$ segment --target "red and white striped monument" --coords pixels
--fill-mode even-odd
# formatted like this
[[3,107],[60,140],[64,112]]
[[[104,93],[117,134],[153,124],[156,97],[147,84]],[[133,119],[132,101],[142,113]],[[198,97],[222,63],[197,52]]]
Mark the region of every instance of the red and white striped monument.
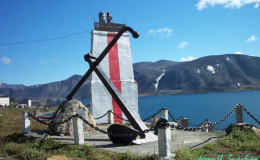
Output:
[[[126,103],[131,111],[138,113],[138,93],[137,84],[134,78],[130,45],[129,37],[129,33],[124,33],[106,56],[101,62],[99,66],[111,81],[121,94],[122,98],[126,101]],[[95,117],[99,117],[106,113],[108,110],[112,110],[113,112],[121,117],[126,118],[122,111],[107,90],[96,74],[93,72],[90,78],[90,104],[92,115]],[[109,22],[112,20],[109,11],[107,15],[108,23],[105,22],[105,16],[103,12],[99,12],[99,22],[95,23],[95,29],[91,33],[91,53],[94,57],[98,57],[104,49],[111,41],[120,29],[126,25],[121,24],[111,23]],[[124,123],[121,119],[114,115],[114,123]],[[98,120],[98,123],[104,123],[108,122],[108,119],[104,117]]]

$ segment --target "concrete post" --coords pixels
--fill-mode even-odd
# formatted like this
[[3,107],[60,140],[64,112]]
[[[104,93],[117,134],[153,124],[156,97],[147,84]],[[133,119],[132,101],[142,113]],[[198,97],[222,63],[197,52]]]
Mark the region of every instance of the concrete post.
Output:
[[183,126],[181,127],[187,128],[188,126],[188,119],[186,118],[180,118],[178,121],[178,126]]
[[114,116],[111,110],[109,111],[108,112],[108,122],[109,124],[113,124],[114,122]]
[[72,119],[73,123],[74,137],[74,144],[77,145],[83,145],[84,143],[84,136],[83,127],[83,123],[81,119],[77,117],[73,117]]
[[[78,109],[80,108],[76,109],[76,113],[81,116],[85,119],[86,119],[86,113],[84,109]],[[85,130],[88,126],[86,123],[83,123],[83,127]]]
[[[213,130],[212,122],[206,122],[202,124],[202,128],[203,127],[205,126],[206,127],[208,128],[206,128],[201,131],[206,132],[212,132]],[[209,127],[207,126],[211,126]]]
[[236,123],[238,124],[239,123],[243,123],[243,112],[241,107],[240,106],[239,104],[238,107],[236,109]]
[[168,120],[168,109],[163,109],[161,112],[162,117],[167,120]]
[[170,126],[166,127],[163,127],[159,128],[158,133],[158,142],[159,152],[159,156],[162,157],[166,158],[170,157],[171,153],[171,131]]
[[23,112],[22,115],[22,133],[25,134],[31,132],[30,127],[30,123],[29,116],[27,112]]

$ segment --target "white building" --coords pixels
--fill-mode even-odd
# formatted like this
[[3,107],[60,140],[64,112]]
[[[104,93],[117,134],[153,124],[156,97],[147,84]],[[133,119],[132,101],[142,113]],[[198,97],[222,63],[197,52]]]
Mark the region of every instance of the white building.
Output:
[[9,106],[10,104],[10,98],[7,96],[1,96],[0,99],[0,106]]
[[27,99],[27,103],[26,103],[28,108],[31,108],[32,104],[32,101],[29,99]]

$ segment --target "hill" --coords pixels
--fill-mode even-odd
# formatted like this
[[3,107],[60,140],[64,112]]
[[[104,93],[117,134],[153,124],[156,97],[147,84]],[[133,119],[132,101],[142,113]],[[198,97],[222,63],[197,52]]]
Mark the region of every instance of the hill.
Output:
[[[142,62],[133,64],[135,80],[138,82],[138,87],[139,95],[150,95],[169,94],[190,93],[205,92],[228,91],[234,91],[247,90],[260,89],[260,58],[246,55],[226,54],[227,55],[208,56],[196,59],[196,60],[185,62],[175,62],[166,60],[162,60],[155,62]],[[57,98],[64,99],[70,92],[80,79],[82,76],[78,75],[74,75],[65,80],[51,83],[31,86],[17,85],[11,85],[3,83],[0,83],[0,88],[12,88],[15,99],[24,98],[28,98],[36,100],[52,98],[53,99]],[[88,80],[85,83],[77,93],[74,98],[85,98],[89,96],[88,89]]]

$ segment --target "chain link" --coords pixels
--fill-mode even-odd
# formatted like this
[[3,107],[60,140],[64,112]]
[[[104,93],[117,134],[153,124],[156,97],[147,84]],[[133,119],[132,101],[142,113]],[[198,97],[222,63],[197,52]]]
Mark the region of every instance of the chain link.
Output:
[[103,115],[97,118],[93,118],[96,120],[100,119],[106,116],[111,110],[108,111]]
[[169,110],[168,112],[169,116],[171,117],[174,122],[178,122],[177,121],[173,116]]
[[83,119],[81,120],[92,128],[104,134],[111,135],[109,136],[122,137],[134,137],[137,135],[133,133],[128,134],[128,133],[121,134],[117,133],[111,133],[99,128],[94,126],[94,125],[90,123],[80,115],[77,114],[76,116],[81,119]]
[[259,124],[260,124],[260,121],[255,118],[245,107],[244,109],[244,106],[239,104],[239,108],[240,107],[253,119]]
[[143,120],[143,121],[147,121],[151,119],[152,117],[157,115],[158,114],[163,110],[165,110],[165,108],[162,108],[155,113],[149,117],[148,117],[144,119]]
[[197,127],[197,126],[201,126],[203,123],[208,122],[209,122],[208,119],[205,119],[204,121],[199,124],[196,125],[194,124],[189,123],[189,125]]
[[[194,124],[189,123],[189,125],[196,126],[198,127],[189,127],[177,126],[176,129],[187,131],[193,131],[206,129],[212,127],[213,127],[218,130],[215,126],[221,123],[225,120],[239,107],[240,107],[252,118],[259,124],[260,124],[260,121],[255,118],[247,109],[243,107],[243,105],[238,104],[225,116],[218,121],[217,121],[213,123],[209,123],[208,125],[202,126],[205,122],[209,122],[208,119],[206,119],[201,123],[197,125],[192,125]],[[60,109],[58,109],[52,117],[46,121],[41,120],[37,118],[30,113],[28,113],[30,117],[31,117],[36,120],[36,121],[45,125],[52,125],[56,126],[67,122],[72,120],[71,119],[74,117],[78,117],[83,120],[83,122],[90,126],[92,128],[104,134],[106,134],[119,137],[128,137],[135,136],[135,134],[120,134],[116,133],[116,134],[109,133],[106,131],[97,127],[90,123],[80,115],[76,114],[77,115],[72,115],[71,117],[64,120],[58,123],[55,123],[52,121],[48,123],[47,121],[48,121],[54,118],[57,114]],[[108,114],[108,112],[110,112],[118,118],[122,120],[130,122],[128,120],[121,117],[110,110],[111,111],[109,111],[103,115],[94,119],[98,119],[102,118]],[[147,118],[143,119],[143,121],[145,121],[149,120],[154,116],[155,116],[161,112],[161,111],[166,109],[167,108],[162,108],[159,110],[151,116]],[[142,132],[147,133],[151,131],[152,130],[154,130],[155,126],[153,126],[149,129],[147,129]],[[176,122],[180,119],[183,118],[182,116],[176,120],[174,118],[170,112],[168,112],[171,118]],[[165,123],[167,124],[161,124],[157,127],[169,127],[169,123]]]
[[111,111],[113,115],[114,115],[118,118],[125,121],[129,122],[129,120],[123,118]]
[[45,125],[46,125],[50,124],[45,121],[41,120],[37,118],[33,115],[30,113],[28,113],[28,115],[38,122]]

